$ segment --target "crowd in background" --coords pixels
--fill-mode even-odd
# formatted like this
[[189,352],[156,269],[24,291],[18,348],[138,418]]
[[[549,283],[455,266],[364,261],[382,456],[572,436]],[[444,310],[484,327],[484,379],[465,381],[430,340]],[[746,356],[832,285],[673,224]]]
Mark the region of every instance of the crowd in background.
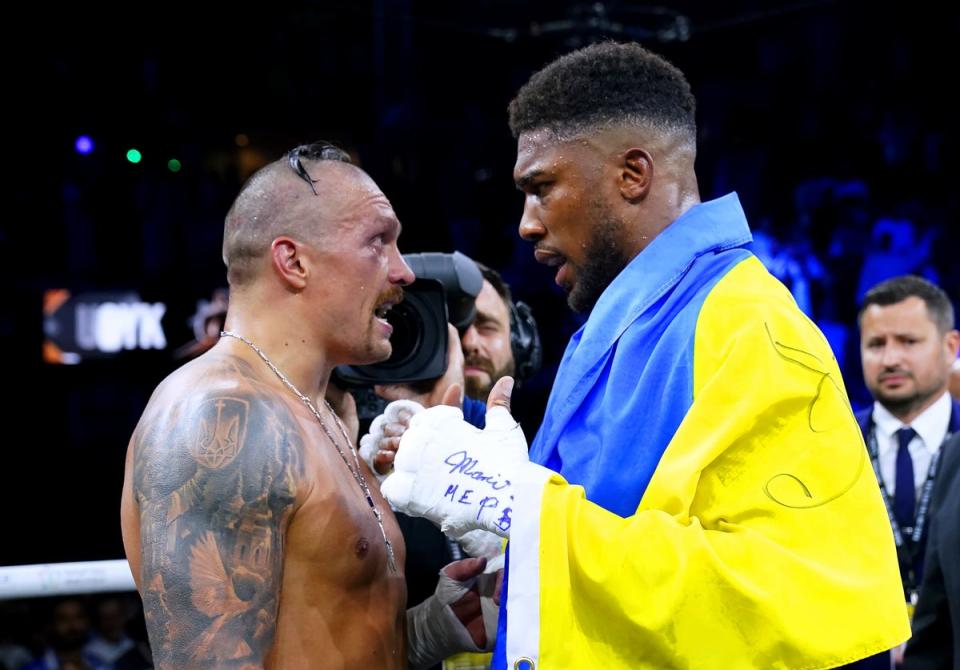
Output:
[[[185,168],[175,175],[162,165],[131,166],[105,153],[127,141],[126,135],[103,139],[103,152],[81,157],[66,149],[76,129],[70,125],[14,141],[37,142],[40,149],[20,151],[29,181],[12,196],[16,222],[0,229],[0,276],[17,289],[0,316],[0,337],[13,357],[10,376],[26,386],[9,409],[33,428],[33,448],[9,454],[9,478],[44,471],[44,494],[61,513],[44,521],[46,539],[37,537],[37,519],[14,519],[0,564],[120,558],[117,509],[125,443],[152,387],[176,364],[171,357],[57,370],[40,363],[40,295],[48,288],[94,289],[136,287],[143,293],[179,294],[192,301],[225,284],[220,256],[223,215],[247,175],[283,150],[321,135],[347,145],[392,200],[405,229],[400,241],[403,252],[459,250],[501,271],[518,298],[532,305],[544,339],[544,368],[515,401],[525,421],[537,421],[568,337],[582,321],[567,310],[549,270],[535,263],[530,246],[516,237],[522,203],[510,179],[515,146],[506,128],[505,101],[519,82],[561,48],[546,41],[510,47],[486,37],[445,32],[414,22],[398,32],[384,32],[381,48],[399,52],[368,79],[350,65],[349,35],[329,35],[330,44],[347,50],[319,67],[326,75],[343,68],[352,90],[309,80],[302,62],[265,89],[286,94],[259,103],[260,116],[239,112],[230,120],[208,118],[177,93],[176,76],[189,67],[151,54],[137,61],[139,105],[157,102],[148,119],[184,137],[177,143]],[[700,104],[698,169],[703,200],[738,191],[754,233],[754,252],[785,285],[830,341],[855,408],[871,402],[861,375],[856,311],[866,289],[883,279],[912,272],[936,282],[956,301],[960,293],[960,203],[957,130],[939,55],[958,27],[954,16],[896,15],[854,4],[829,3],[798,14],[706,32],[686,44],[651,44],[687,71]],[[14,670],[64,644],[89,668],[137,666],[94,661],[87,647],[101,638],[112,607],[127,633],[99,647],[143,653],[137,601],[126,597],[0,602],[0,669]],[[82,65],[54,55],[26,67],[24,77],[53,77],[56,85],[78,87]],[[280,56],[270,67],[257,62],[230,82],[247,84],[282,71]],[[448,68],[430,67],[431,60],[467,50],[461,77],[451,82]],[[66,608],[80,623],[57,630],[56,621]],[[25,499],[23,484],[5,487],[15,501]],[[23,250],[43,246],[43,264]],[[45,467],[52,451],[60,464],[54,472]],[[351,105],[368,109],[351,117]]]

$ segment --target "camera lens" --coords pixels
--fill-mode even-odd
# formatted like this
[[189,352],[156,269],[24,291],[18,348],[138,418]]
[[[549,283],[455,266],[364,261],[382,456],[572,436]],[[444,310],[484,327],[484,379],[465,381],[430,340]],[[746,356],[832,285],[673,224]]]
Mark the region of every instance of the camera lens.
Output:
[[392,352],[390,358],[383,362],[364,366],[338,366],[336,370],[338,379],[346,384],[406,383],[438,378],[446,368],[447,348],[447,309],[443,286],[438,280],[418,279],[404,293],[404,300],[389,311],[386,318],[393,328],[390,339]]
[[424,327],[421,314],[415,307],[416,299],[410,300],[409,295],[406,300],[393,307],[387,315],[387,321],[394,328],[390,338],[392,349],[391,357],[380,365],[387,368],[395,368],[405,364],[418,352],[423,335]]

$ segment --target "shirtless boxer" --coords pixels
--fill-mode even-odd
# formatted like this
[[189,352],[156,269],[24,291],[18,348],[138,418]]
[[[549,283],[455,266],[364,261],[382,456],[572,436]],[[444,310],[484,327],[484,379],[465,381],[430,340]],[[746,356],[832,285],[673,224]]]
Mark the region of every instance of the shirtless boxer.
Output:
[[[391,328],[383,317],[414,278],[396,246],[401,227],[389,202],[370,177],[349,162],[347,154],[330,144],[303,145],[251,177],[227,214],[223,252],[232,293],[223,338],[210,351],[172,373],[153,393],[128,448],[121,514],[125,550],[141,595],[157,668],[406,668],[404,544],[393,516],[366,464],[359,460],[347,430],[324,399],[331,370],[338,364],[369,364],[389,357]],[[465,597],[452,607],[479,646],[486,644],[482,626],[475,625],[480,606],[464,608]],[[465,581],[483,569],[481,560],[446,568],[448,576]]]

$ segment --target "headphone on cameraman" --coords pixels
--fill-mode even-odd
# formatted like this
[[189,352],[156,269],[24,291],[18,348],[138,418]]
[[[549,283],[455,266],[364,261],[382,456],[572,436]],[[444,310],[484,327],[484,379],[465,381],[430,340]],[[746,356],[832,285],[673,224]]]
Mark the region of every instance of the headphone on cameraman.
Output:
[[518,383],[530,378],[539,371],[542,361],[542,348],[536,321],[529,306],[521,301],[506,300],[510,316],[510,334],[511,348],[515,365],[515,377]]

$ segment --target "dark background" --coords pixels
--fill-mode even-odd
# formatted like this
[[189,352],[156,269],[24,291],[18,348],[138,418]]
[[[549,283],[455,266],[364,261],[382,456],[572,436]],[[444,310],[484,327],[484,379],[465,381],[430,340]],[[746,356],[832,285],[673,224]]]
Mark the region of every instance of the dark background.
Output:
[[[6,203],[0,226],[0,276],[6,288],[0,315],[5,391],[2,403],[6,446],[0,477],[0,509],[5,516],[0,565],[120,558],[119,499],[126,442],[154,386],[176,365],[168,352],[135,352],[73,366],[51,366],[41,361],[43,291],[53,287],[75,292],[130,289],[172,305],[165,322],[172,348],[192,337],[187,321],[196,304],[225,282],[220,250],[223,215],[249,172],[297,144],[323,138],[346,146],[389,196],[405,228],[400,245],[404,252],[460,250],[504,272],[518,296],[533,305],[546,343],[546,366],[518,400],[526,423],[536,422],[566,340],[578,324],[552,283],[552,272],[533,263],[530,247],[515,236],[522,202],[511,180],[515,146],[506,124],[506,104],[530,74],[557,55],[604,36],[638,40],[672,60],[688,75],[698,99],[700,187],[704,200],[737,189],[753,227],[819,258],[827,273],[812,283],[812,317],[849,328],[855,315],[857,283],[871,244],[871,225],[882,216],[906,220],[934,241],[925,266],[955,298],[959,295],[956,85],[958,14],[927,3],[779,2],[674,2],[656,6],[625,2],[382,2],[262,3],[256,6],[157,3],[145,10],[118,9],[108,15],[86,9],[38,5],[9,10],[5,51]],[[856,356],[855,330],[839,352],[855,402],[865,402]],[[86,157],[74,152],[74,139],[88,133],[97,147]],[[129,147],[141,149],[144,161],[134,166],[123,158]],[[165,167],[172,156],[184,164],[177,174]]]

